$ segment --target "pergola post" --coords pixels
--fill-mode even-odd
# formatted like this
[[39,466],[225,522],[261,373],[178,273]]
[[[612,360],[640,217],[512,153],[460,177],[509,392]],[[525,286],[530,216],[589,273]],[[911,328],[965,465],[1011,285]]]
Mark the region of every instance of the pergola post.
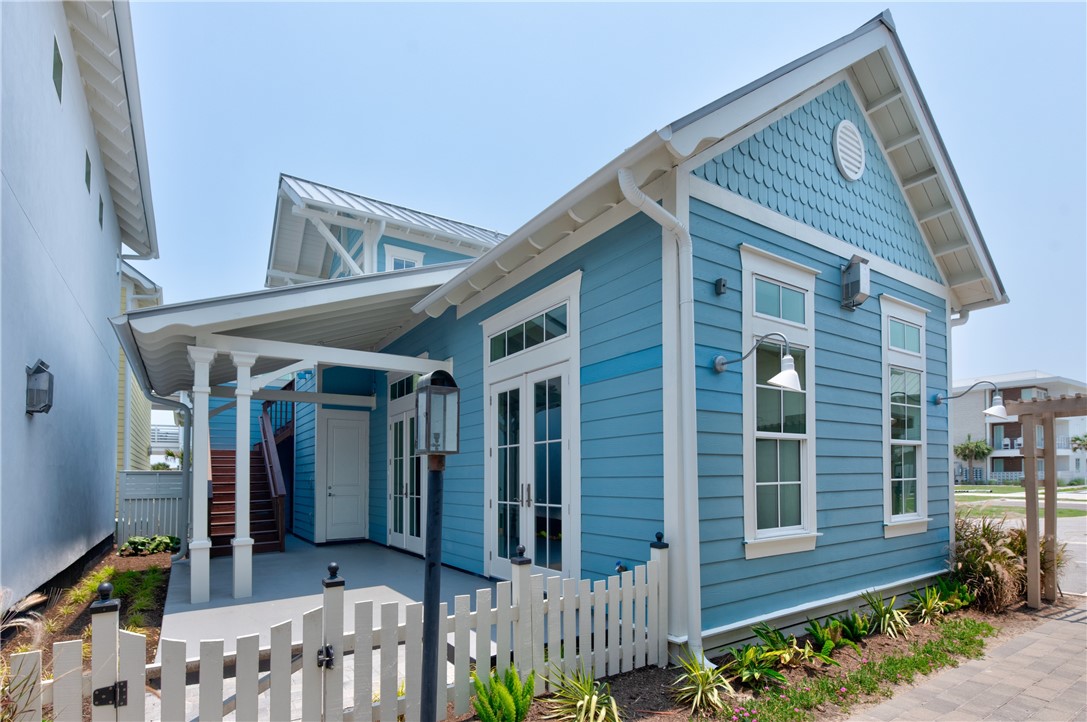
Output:
[[1057,479],[1056,442],[1054,416],[1052,412],[1042,413],[1042,424],[1044,439],[1043,465],[1044,471],[1044,536],[1046,553],[1041,561],[1045,576],[1045,583],[1041,593],[1045,601],[1054,602],[1057,596],[1057,576],[1055,568],[1057,541],[1056,537],[1057,509]]
[[1026,548],[1027,600],[1028,607],[1037,609],[1041,607],[1039,529],[1038,518],[1038,495],[1036,449],[1036,427],[1034,414],[1019,415],[1024,441],[1022,452],[1024,469]]
[[255,353],[232,352],[231,357],[237,371],[236,400],[235,509],[235,535],[232,541],[234,598],[246,598],[252,596],[252,558],[254,541],[250,535],[250,446],[251,400],[252,394],[251,369],[258,357]]
[[192,496],[193,526],[193,537],[189,545],[190,557],[190,601],[195,604],[210,601],[210,553],[211,543],[208,532],[208,498],[211,486],[209,409],[208,405],[210,390],[209,377],[211,364],[217,353],[216,349],[192,346],[187,351],[194,371],[192,468],[193,490]]

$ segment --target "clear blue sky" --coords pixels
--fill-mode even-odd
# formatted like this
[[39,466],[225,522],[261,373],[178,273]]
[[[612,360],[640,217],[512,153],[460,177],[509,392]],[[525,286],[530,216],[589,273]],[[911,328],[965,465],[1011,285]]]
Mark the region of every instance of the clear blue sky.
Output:
[[[649,132],[861,25],[888,6],[875,4],[637,4],[459,5],[133,3],[132,14],[161,260],[140,266],[174,302],[260,289],[267,261],[278,174],[286,172],[370,196],[509,233]],[[1087,210],[1087,5],[979,4],[890,4],[896,26],[1013,304],[977,312],[953,336],[953,375],[959,379],[1035,368],[1087,380]]]

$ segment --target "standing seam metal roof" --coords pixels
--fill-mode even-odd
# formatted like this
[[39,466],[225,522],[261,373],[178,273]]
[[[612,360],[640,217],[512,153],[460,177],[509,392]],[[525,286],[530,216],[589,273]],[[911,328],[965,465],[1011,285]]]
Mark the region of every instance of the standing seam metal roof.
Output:
[[394,224],[398,221],[418,227],[427,228],[443,235],[461,237],[491,248],[507,237],[502,233],[384,202],[285,174],[281,178],[302,200],[334,206],[346,210],[387,219]]

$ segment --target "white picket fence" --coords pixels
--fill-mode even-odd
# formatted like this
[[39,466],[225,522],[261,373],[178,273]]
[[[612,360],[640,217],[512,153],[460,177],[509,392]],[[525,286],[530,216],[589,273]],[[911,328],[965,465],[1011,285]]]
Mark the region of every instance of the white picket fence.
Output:
[[116,536],[116,544],[121,547],[132,535],[145,536],[163,535],[181,537],[186,536],[188,520],[186,510],[182,504],[182,471],[124,471],[120,473],[118,499],[118,516]]
[[[103,599],[92,604],[91,673],[82,672],[81,641],[55,643],[51,679],[41,679],[41,651],[12,655],[12,690],[19,690],[20,722],[42,720],[43,706],[51,705],[51,719],[61,722],[80,720],[84,699],[92,697],[92,720],[189,720],[195,708],[201,721],[219,720],[234,712],[235,719],[374,720],[420,719],[423,610],[421,603],[405,605],[405,621],[399,624],[399,603],[380,604],[378,625],[374,627],[373,601],[356,602],[353,611],[355,633],[344,635],[344,582],[330,564],[330,577],[324,580],[323,605],[303,615],[301,645],[293,645],[290,620],[270,628],[270,646],[260,647],[258,635],[238,637],[235,654],[224,654],[224,640],[201,640],[199,658],[185,659],[185,641],[161,639],[161,664],[144,665],[146,638],[119,629],[119,601]],[[477,589],[474,612],[469,595],[456,596],[452,615],[441,603],[439,639],[444,639],[452,666],[438,664],[438,716],[469,712],[472,668],[506,670],[512,662],[522,677],[536,670],[536,695],[548,692],[546,678],[555,668],[568,672],[581,668],[598,678],[668,661],[668,548],[658,537],[646,564],[596,582],[531,575],[531,564],[514,564],[512,581],[499,582],[492,599],[491,589]],[[158,689],[159,702],[149,707],[144,689],[148,682]],[[351,695],[345,695],[345,665],[352,664]],[[234,676],[234,695],[224,696],[224,680]],[[292,691],[292,674],[301,684]],[[199,681],[187,688],[194,675]]]

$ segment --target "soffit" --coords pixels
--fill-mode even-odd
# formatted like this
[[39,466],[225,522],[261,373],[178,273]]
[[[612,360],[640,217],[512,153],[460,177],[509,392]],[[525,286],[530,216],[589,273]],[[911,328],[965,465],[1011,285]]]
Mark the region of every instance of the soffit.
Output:
[[158,258],[158,250],[151,194],[131,24],[127,3],[66,1],[64,7],[84,92],[99,146],[102,166],[105,172],[123,244],[140,257]]
[[[201,301],[137,310],[111,320],[142,386],[163,397],[193,387],[193,373],[189,363],[188,348],[198,344],[199,336],[213,334],[361,351],[379,351],[383,341],[409,327],[416,318],[410,306],[465,267],[465,263],[451,263],[386,273],[305,284]],[[228,356],[220,354],[210,368],[212,386],[234,380],[237,374]],[[252,370],[253,375],[271,372],[295,361],[308,360],[319,362],[320,358],[309,359],[260,357]]]

